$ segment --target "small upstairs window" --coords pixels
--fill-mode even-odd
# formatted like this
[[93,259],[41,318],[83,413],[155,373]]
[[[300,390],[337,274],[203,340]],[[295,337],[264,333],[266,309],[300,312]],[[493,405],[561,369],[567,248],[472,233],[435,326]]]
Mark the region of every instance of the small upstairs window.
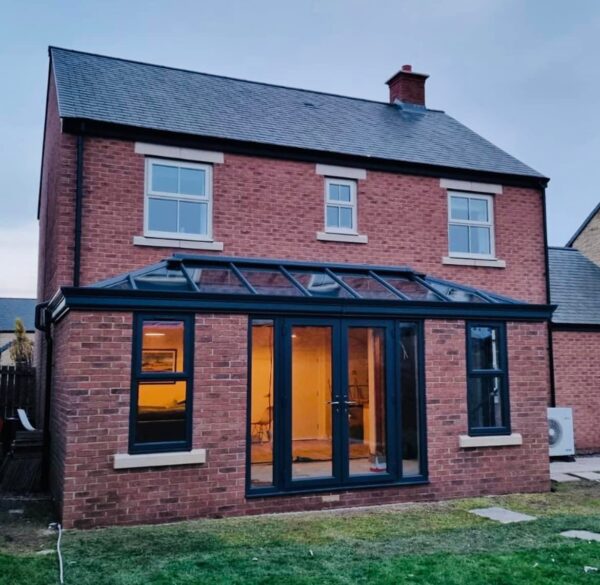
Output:
[[468,322],[467,327],[467,366],[468,388],[467,398],[469,435],[487,435],[510,434],[507,351],[505,324],[501,324]]
[[145,236],[168,238],[202,240],[212,240],[212,166],[203,164],[147,158],[146,164],[145,221]]
[[449,256],[469,258],[479,258],[483,259],[495,257],[494,242],[493,199],[490,195],[449,192]]
[[327,233],[350,234],[357,234],[357,186],[356,181],[350,180],[327,178],[325,181],[325,229]]

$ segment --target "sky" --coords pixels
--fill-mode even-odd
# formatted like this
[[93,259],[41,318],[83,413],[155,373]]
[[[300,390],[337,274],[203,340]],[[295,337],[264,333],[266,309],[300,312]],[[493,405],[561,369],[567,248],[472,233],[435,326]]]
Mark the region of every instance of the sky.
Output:
[[551,178],[547,193],[549,244],[563,246],[600,199],[596,175],[600,162],[600,72],[597,61],[600,50],[600,3],[596,0],[437,0],[133,0],[26,0],[0,0],[0,222],[0,296],[35,296],[37,267],[37,204],[48,64],[47,45],[57,46],[217,74],[384,101],[388,95],[386,80],[404,64],[412,64],[415,71],[427,73],[427,106],[443,110],[522,161]]

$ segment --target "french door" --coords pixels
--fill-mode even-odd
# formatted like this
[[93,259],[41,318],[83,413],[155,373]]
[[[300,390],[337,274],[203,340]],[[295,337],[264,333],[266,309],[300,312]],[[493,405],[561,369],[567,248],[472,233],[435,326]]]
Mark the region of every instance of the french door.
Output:
[[393,321],[370,321],[286,319],[283,328],[283,404],[283,461],[284,485],[288,489],[390,481],[397,473],[396,441],[392,440],[396,420],[393,345]]

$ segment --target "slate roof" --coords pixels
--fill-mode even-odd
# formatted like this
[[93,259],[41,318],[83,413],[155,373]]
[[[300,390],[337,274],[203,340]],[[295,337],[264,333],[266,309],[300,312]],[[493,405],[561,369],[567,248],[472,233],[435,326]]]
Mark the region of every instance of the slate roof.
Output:
[[550,284],[551,303],[559,305],[551,318],[554,323],[587,324],[600,325],[600,267],[587,258],[580,251],[570,248],[558,248],[550,247],[549,252]]
[[51,47],[50,52],[57,89],[60,116],[215,138],[256,143],[403,162],[540,178],[544,177],[441,111],[413,107],[406,109],[385,103],[212,75]]
[[0,298],[0,332],[14,332],[15,320],[18,317],[22,319],[27,331],[34,331],[35,313],[35,307],[37,303],[36,299],[24,298]]

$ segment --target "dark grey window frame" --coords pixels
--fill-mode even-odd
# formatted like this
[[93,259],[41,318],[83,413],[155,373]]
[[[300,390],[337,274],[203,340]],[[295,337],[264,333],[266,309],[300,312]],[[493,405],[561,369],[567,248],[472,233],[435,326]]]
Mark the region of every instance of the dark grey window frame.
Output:
[[[195,317],[194,313],[135,313],[133,319],[132,358],[131,379],[131,395],[129,425],[129,454],[187,451],[191,450],[192,442],[193,408],[193,385],[194,331]],[[186,381],[185,435],[185,439],[181,441],[138,442],[136,436],[137,408],[140,382]],[[142,372],[143,325],[145,321],[182,321],[184,325],[184,351],[183,372],[160,373]]]
[[[509,382],[508,357],[506,323],[498,321],[466,321],[466,353],[467,375],[467,398],[468,432],[469,436],[511,435],[510,409]],[[473,420],[473,411],[475,407],[473,400],[474,381],[483,378],[492,378],[497,376],[500,380],[500,405],[503,424],[499,426],[475,426]],[[498,369],[476,369],[473,365],[472,330],[476,327],[486,327],[495,328],[498,332]]]

